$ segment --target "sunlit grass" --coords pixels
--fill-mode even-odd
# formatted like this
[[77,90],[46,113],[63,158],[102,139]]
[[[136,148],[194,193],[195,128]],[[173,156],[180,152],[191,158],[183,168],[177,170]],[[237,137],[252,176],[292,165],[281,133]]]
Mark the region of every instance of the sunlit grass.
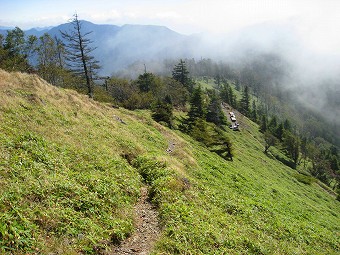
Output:
[[[114,109],[111,104],[101,104],[73,91],[54,88],[37,77],[20,74],[9,74],[0,70],[0,253],[11,254],[39,253],[44,254],[54,253],[63,254],[97,253],[106,249],[115,242],[123,239],[132,234],[134,230],[133,207],[138,199],[140,187],[145,184],[149,187],[151,200],[157,207],[163,232],[152,254],[338,254],[340,250],[339,242],[340,224],[340,204],[314,181],[305,177],[276,160],[271,154],[263,154],[262,134],[258,133],[258,126],[246,118],[239,118],[241,132],[227,131],[235,149],[234,161],[226,161],[186,135],[162,126],[152,120],[148,111],[130,111],[123,109]],[[165,152],[171,141],[176,147],[172,153]],[[117,116],[125,122],[117,121]]]

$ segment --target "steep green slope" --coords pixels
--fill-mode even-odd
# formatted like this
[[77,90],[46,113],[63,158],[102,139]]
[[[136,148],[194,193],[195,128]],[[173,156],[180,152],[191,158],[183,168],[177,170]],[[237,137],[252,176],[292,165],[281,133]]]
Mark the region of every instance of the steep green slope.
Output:
[[[240,116],[241,132],[230,132],[236,154],[233,161],[226,161],[207,150],[189,137],[177,131],[172,131],[154,122],[146,111],[129,111],[98,103],[72,91],[52,87],[37,77],[17,73],[9,74],[0,70],[0,250],[2,254],[50,254],[109,253],[109,248],[134,232],[133,210],[140,193],[140,188],[145,185],[149,188],[151,200],[157,207],[163,232],[154,249],[154,254],[338,254],[340,250],[340,203],[315,183],[307,185],[294,179],[294,171],[264,154],[258,127],[247,119]],[[168,143],[174,143],[173,151],[167,153]]]

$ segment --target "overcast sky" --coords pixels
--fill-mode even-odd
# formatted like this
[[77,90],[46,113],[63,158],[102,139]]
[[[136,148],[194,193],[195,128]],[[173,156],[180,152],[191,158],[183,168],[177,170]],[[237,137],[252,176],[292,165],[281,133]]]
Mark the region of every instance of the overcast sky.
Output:
[[23,29],[38,27],[52,26],[67,22],[76,11],[80,18],[99,24],[113,24],[117,25],[130,24],[140,24],[163,25],[182,34],[188,34],[204,32],[225,33],[240,29],[244,27],[266,22],[274,22],[280,24],[288,24],[293,25],[301,36],[310,46],[322,51],[328,51],[340,48],[340,0],[118,0],[10,0],[0,0],[0,26],[18,26]]

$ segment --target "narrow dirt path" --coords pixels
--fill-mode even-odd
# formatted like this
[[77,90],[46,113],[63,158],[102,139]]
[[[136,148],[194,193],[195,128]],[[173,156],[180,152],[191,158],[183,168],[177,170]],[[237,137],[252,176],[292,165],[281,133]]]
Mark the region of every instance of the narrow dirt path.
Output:
[[137,204],[136,203],[135,211],[136,229],[132,236],[128,238],[123,242],[121,243],[119,247],[115,247],[112,254],[117,255],[145,255],[149,254],[153,247],[160,234],[160,229],[158,219],[158,214],[152,205],[148,200],[148,191],[146,187],[141,188],[141,197]]

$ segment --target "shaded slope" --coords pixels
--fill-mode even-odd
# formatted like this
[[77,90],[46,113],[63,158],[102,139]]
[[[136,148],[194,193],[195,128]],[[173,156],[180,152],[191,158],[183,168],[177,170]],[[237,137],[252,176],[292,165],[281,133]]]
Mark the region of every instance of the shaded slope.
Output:
[[[229,162],[208,151],[198,143],[177,131],[172,131],[154,122],[146,111],[128,111],[124,109],[117,109],[98,103],[72,91],[55,88],[35,76],[0,71],[0,187],[0,219],[1,229],[0,248],[2,252],[57,254],[110,253],[114,243],[121,242],[138,232],[138,221],[134,215],[134,208],[141,196],[140,190],[145,184],[148,188],[150,200],[157,208],[162,232],[151,254],[339,254],[340,204],[316,184],[306,185],[295,180],[291,169],[263,154],[262,139],[257,126],[246,118],[238,115],[241,132],[229,132],[235,151],[234,162]],[[167,152],[170,140],[176,146],[172,153]],[[117,121],[118,116],[127,124]]]

